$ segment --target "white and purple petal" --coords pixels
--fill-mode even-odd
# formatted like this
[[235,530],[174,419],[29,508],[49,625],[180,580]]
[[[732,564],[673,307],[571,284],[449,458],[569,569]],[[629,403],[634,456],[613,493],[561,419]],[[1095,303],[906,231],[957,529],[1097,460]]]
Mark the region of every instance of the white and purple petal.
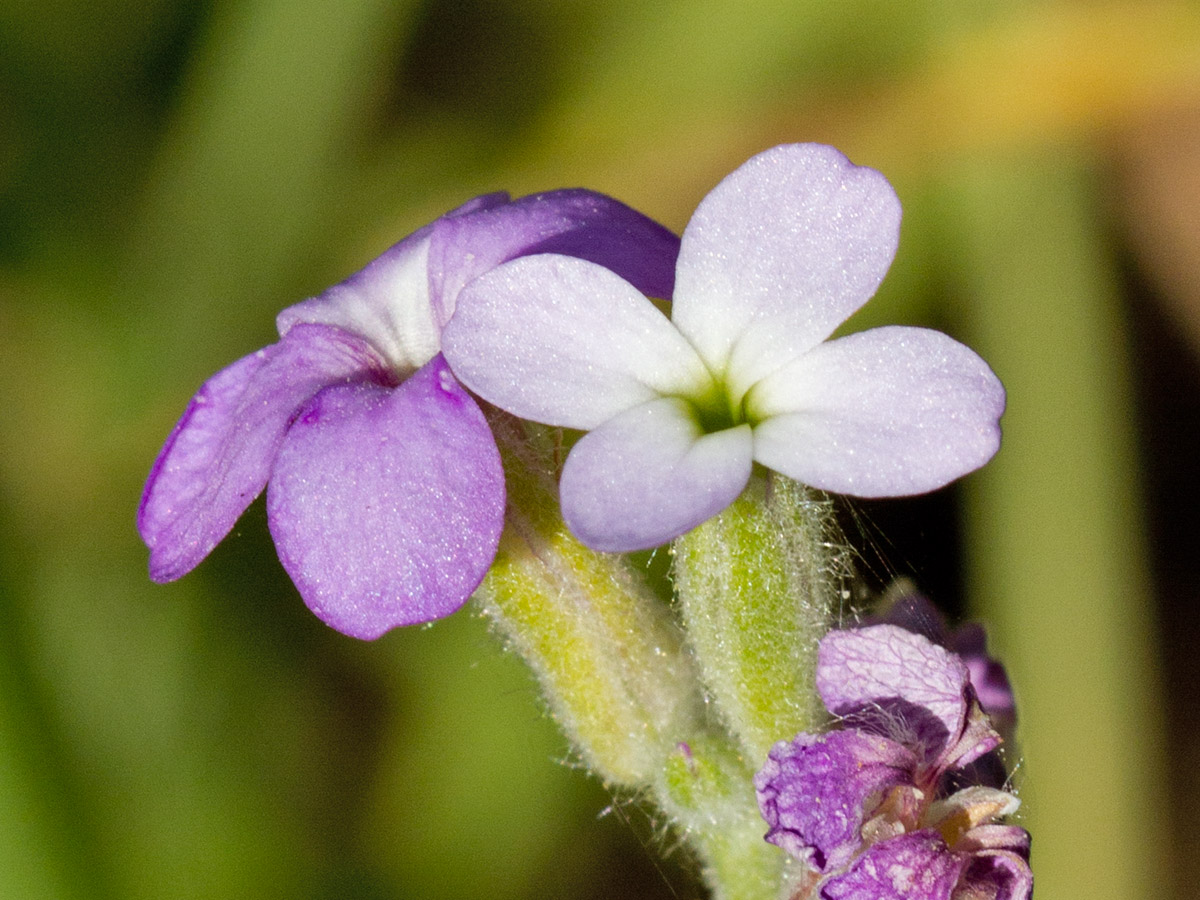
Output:
[[596,550],[621,552],[644,549],[663,544],[717,514],[736,498],[748,482],[752,467],[752,436],[748,425],[705,435],[688,403],[668,396],[643,403],[611,419],[579,440],[567,457],[560,483],[560,498],[564,519],[575,535]]
[[939,332],[926,329],[892,326],[859,333],[822,344],[756,384],[745,402],[757,422],[755,458],[764,465],[816,488],[863,497],[895,496],[922,493],[940,487],[986,463],[1000,446],[999,419],[1006,403],[1003,387],[984,361],[970,349]]
[[419,229],[392,246],[361,269],[317,296],[286,308],[277,315],[276,326],[282,337],[297,323],[323,324],[340,328],[371,342],[385,358],[398,376],[405,377],[418,369],[439,352],[441,327],[431,295],[429,262],[431,239],[438,222],[455,219],[507,204],[509,199],[507,193],[494,193],[477,197],[448,213],[436,222]]
[[453,378],[441,357],[437,357],[394,390],[367,383],[332,386],[312,397],[294,422],[278,455],[268,491],[268,519],[281,561],[314,614],[338,630],[359,638],[374,638],[393,627],[438,619],[460,608],[480,582],[494,557],[503,521],[504,487],[498,451],[480,409]]
[[590,429],[635,406],[664,395],[688,396],[704,392],[712,381],[700,358],[661,312],[632,285],[604,267],[573,257],[549,254],[524,257],[505,264],[475,279],[461,291],[457,310],[442,335],[444,354],[457,377],[480,396],[518,416],[551,425]]
[[817,345],[876,292],[896,252],[901,211],[895,192],[879,172],[854,166],[836,149],[813,143],[778,146],[755,156],[729,175],[702,201],[684,232],[677,269],[672,318],[713,369],[728,371],[733,391],[740,393],[766,375]]
[[196,566],[231,529],[240,515],[265,487],[284,436],[298,408],[325,386],[339,382],[387,378],[384,363],[367,343],[341,330],[320,325],[303,325],[292,330],[283,340],[242,359],[214,375],[198,391],[164,445],[147,480],[138,514],[138,530],[150,550],[150,575],[161,583],[179,578]]
[[434,356],[439,349],[439,332],[429,298],[427,264],[431,226],[426,226],[393,246],[358,272],[315,297],[286,308],[276,316],[277,329],[283,337],[298,324],[321,324],[335,327],[368,341],[385,357],[390,367],[400,378],[409,375]]
[[614,271],[648,296],[668,298],[672,295],[679,239],[669,230],[617,200],[589,190],[565,189],[525,197],[465,215],[449,215],[434,223],[429,255],[430,294],[440,327],[445,325],[453,314],[460,291],[467,283],[485,272],[519,256],[550,253],[585,259]]
[[[316,296],[288,307],[275,317],[275,324],[281,336],[300,323],[331,325],[370,341],[384,357],[398,377],[407,377],[433,358],[438,352],[443,322],[434,310],[430,279],[430,245],[437,222],[455,220],[505,205],[510,200],[507,193],[488,193],[470,200],[390,247],[346,279]],[[467,246],[460,264],[470,265],[469,250]],[[449,265],[443,251],[438,258],[439,265]]]
[[765,839],[821,872],[835,870],[847,864],[863,844],[862,827],[890,789],[911,784],[917,761],[911,752],[888,738],[853,729],[821,735],[800,734],[792,741],[781,741],[770,751],[767,762],[754,779],[758,804],[769,829]]

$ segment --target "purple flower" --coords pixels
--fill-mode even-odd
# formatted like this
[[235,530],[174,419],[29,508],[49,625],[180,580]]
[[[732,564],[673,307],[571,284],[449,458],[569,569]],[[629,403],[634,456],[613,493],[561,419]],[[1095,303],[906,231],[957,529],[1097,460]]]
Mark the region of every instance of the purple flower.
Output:
[[626,551],[662,544],[716,514],[741,494],[755,462],[815,487],[862,496],[902,495],[932,490],[985,463],[998,448],[1004,390],[987,365],[973,351],[935,331],[891,326],[827,341],[833,330],[871,297],[889,267],[897,246],[900,209],[895,193],[879,172],[853,166],[837,151],[821,145],[784,145],[752,158],[720,183],[701,203],[683,234],[669,321],[633,286],[611,272],[580,260],[551,256],[528,257],[497,268],[468,286],[444,336],[445,354],[462,382],[491,402],[527,419],[589,431],[572,449],[561,477],[564,519],[583,541],[600,550]]
[[967,623],[950,632],[940,612],[925,596],[914,589],[898,591],[885,602],[885,608],[879,616],[871,620],[896,625],[923,636],[958,655],[969,671],[971,684],[982,708],[999,734],[1008,742],[1016,726],[1015,698],[1003,664],[988,654],[985,630],[977,623]]
[[505,193],[479,197],[409,236],[342,283],[278,315],[279,341],[219,371],[200,388],[162,449],[146,483],[137,526],[150,551],[150,577],[166,583],[195,568],[269,482],[266,512],[279,557],[309,607],[326,623],[350,635],[371,639],[396,626],[439,619],[460,607],[483,578],[494,556],[503,521],[505,496],[499,453],[480,408],[454,378],[440,352],[441,333],[465,284],[500,263],[528,253],[555,252],[610,266],[654,296],[670,296],[678,239],[662,227],[610,198],[583,190],[564,190],[510,201]]
[[828,710],[840,719],[843,728],[823,735],[802,734],[777,744],[754,780],[760,808],[769,828],[766,837],[817,873],[807,886],[825,900],[1027,900],[1032,890],[1028,832],[995,821],[1018,808],[1015,796],[991,787],[974,784],[945,797],[946,774],[960,771],[1001,742],[979,705],[966,664],[955,654],[921,636],[896,625],[886,624],[828,633],[822,640],[818,654],[817,687]]

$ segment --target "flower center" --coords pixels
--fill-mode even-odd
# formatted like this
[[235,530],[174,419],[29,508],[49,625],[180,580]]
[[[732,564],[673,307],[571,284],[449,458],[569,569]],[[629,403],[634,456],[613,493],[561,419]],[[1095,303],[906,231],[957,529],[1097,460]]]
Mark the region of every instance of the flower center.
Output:
[[720,378],[712,378],[702,393],[683,398],[692,407],[697,422],[706,434],[710,434],[747,424],[755,424],[747,414],[743,397],[734,397],[726,384]]

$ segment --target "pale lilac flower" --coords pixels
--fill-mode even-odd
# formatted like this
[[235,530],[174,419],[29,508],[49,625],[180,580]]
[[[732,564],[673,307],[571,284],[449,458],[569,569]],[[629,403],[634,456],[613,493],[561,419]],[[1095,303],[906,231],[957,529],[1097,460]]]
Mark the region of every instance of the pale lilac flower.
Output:
[[997,451],[1004,390],[988,366],[970,350],[935,330],[890,326],[827,341],[833,330],[872,296],[896,253],[900,215],[897,196],[879,172],[853,166],[835,149],[818,145],[784,145],[757,155],[726,178],[702,201],[683,234],[669,321],[633,285],[599,266],[558,256],[531,256],[499,267],[468,286],[444,335],[445,356],[462,382],[492,403],[528,419],[590,432],[572,448],[561,477],[563,515],[578,537],[599,550],[626,551],[661,544],[713,516],[740,495],[756,463],[818,488],[861,496],[904,495],[932,490],[983,464]]
[[1010,793],[976,784],[946,795],[947,775],[960,771],[1001,742],[979,705],[966,664],[955,654],[914,633],[892,624],[830,632],[818,648],[817,688],[826,706],[841,721],[842,729],[821,735],[803,734],[775,746],[755,780],[759,806],[769,827],[766,837],[816,873],[805,882],[805,895],[837,900],[1026,900],[1032,892],[1028,832],[996,821],[1016,810],[1019,802]]
[[463,286],[482,272],[522,254],[548,252],[572,255],[611,267],[651,294],[670,295],[678,240],[664,228],[610,198],[583,190],[565,190],[510,201],[505,194],[481,196],[404,239],[345,281],[278,314],[279,341],[221,370],[201,387],[168,439],[147,481],[138,516],[138,528],[150,551],[150,576],[161,583],[181,577],[204,559],[268,482],[267,515],[279,557],[308,606],[329,625],[352,636],[373,639],[394,626],[432,620],[457,610],[479,584],[493,559],[503,522],[505,495],[499,454],[482,411],[452,375],[440,353],[440,336]]

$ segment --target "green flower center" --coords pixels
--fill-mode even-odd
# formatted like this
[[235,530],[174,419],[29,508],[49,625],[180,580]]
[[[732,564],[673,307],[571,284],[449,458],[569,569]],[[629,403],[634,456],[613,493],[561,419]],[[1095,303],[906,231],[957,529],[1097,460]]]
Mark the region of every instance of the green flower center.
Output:
[[749,391],[735,396],[721,378],[714,377],[702,393],[683,398],[693,409],[696,421],[706,435],[747,424],[752,427],[758,424],[760,418],[754,415],[747,402]]

